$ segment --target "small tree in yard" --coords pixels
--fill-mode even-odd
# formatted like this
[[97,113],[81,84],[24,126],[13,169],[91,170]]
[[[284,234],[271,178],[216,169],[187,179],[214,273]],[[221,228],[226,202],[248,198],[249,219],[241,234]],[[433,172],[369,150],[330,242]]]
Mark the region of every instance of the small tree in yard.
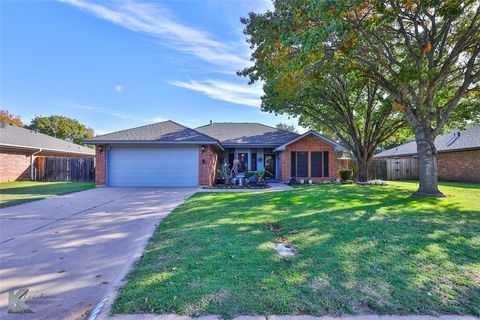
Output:
[[[419,158],[419,189],[415,194],[429,196],[443,196],[438,189],[436,152],[434,141],[436,137],[446,126],[448,121],[454,119],[460,123],[473,118],[480,112],[477,108],[467,112],[461,109],[470,105],[467,100],[479,89],[480,67],[480,3],[476,0],[381,0],[342,0],[338,1],[320,0],[276,0],[274,11],[259,15],[251,13],[249,19],[244,20],[247,24],[246,33],[251,36],[251,43],[256,52],[252,55],[257,65],[243,72],[255,80],[260,79],[272,81],[265,76],[272,73],[276,63],[287,58],[292,82],[301,77],[300,70],[310,68],[321,74],[328,74],[331,67],[337,64],[342,64],[368,78],[388,92],[395,101],[394,109],[403,113],[415,136]],[[272,45],[279,49],[275,52],[270,52],[265,48]],[[268,65],[257,63],[271,59],[276,62]],[[279,76],[272,78],[279,83]],[[329,58],[329,64],[324,63]]]

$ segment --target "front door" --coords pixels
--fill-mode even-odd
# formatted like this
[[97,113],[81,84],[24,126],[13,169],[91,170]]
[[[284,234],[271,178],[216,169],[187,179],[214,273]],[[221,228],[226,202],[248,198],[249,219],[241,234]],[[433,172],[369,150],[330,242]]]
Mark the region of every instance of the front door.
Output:
[[266,169],[265,176],[266,178],[275,179],[276,173],[276,155],[274,154],[265,154],[265,171]]

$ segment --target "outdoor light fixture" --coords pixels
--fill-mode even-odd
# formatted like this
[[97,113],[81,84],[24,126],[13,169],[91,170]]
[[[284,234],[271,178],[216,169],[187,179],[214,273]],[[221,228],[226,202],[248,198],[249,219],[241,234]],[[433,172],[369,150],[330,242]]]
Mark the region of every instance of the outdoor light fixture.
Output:
[[111,150],[111,146],[108,146],[107,149],[109,152]]
[[202,153],[204,153],[206,149],[204,144],[203,146],[202,144],[201,149]]
[[99,149],[98,147],[100,154],[103,150],[103,146],[99,146]]

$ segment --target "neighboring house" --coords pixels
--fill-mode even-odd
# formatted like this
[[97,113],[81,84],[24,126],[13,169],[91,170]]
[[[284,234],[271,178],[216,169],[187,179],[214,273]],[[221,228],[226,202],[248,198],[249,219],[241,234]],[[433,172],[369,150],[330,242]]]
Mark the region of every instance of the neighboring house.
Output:
[[85,147],[59,139],[27,129],[2,122],[0,122],[0,182],[34,179],[34,173],[33,164],[36,157],[43,156],[82,157],[94,157],[95,153],[93,149]]
[[[469,126],[467,130],[461,131],[456,130],[453,132],[438,136],[435,140],[435,144],[437,151],[437,156],[438,176],[440,180],[455,181],[480,182],[480,125],[475,126]],[[418,158],[416,141],[413,141],[379,153],[374,156],[375,159],[405,159]]]
[[265,168],[269,172],[267,176],[271,181],[288,181],[289,177],[305,178],[310,177],[315,181],[332,180],[337,177],[338,163],[337,151],[345,150],[339,144],[317,133],[310,131],[302,135],[288,132],[256,123],[212,123],[192,130],[171,120],[103,135],[85,141],[96,146],[96,185],[121,186],[187,186],[212,185],[216,178],[217,167],[224,161],[233,164],[234,159],[238,159],[239,176],[247,170],[256,171]]

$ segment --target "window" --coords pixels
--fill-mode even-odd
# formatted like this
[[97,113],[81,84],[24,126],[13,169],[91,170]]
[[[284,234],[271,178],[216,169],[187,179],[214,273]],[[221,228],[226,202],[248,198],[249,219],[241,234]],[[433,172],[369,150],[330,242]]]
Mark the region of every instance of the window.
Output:
[[238,167],[238,172],[241,173],[246,172],[244,171],[248,170],[248,153],[238,153],[238,162],[239,160]]
[[291,177],[296,177],[296,152],[291,152]]
[[257,169],[257,153],[251,153],[251,169],[252,171],[256,171]]
[[311,152],[311,176],[314,177],[322,177],[322,159],[323,155],[322,152]]
[[308,171],[308,152],[297,152],[297,176],[300,177],[307,177],[309,176]]
[[323,176],[325,177],[329,177],[329,153],[328,151],[324,151],[323,153],[324,163],[324,172]]

